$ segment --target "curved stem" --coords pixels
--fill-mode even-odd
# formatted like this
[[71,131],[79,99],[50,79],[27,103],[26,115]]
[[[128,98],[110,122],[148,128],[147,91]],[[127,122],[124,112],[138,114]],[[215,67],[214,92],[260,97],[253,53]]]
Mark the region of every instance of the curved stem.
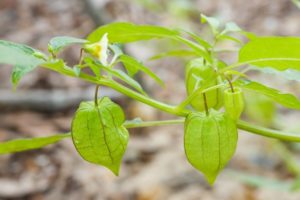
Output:
[[95,91],[94,102],[96,106],[97,108],[98,106],[98,93],[100,85],[96,85]]
[[[106,78],[98,79],[92,76],[82,73],[78,77],[88,82],[109,87],[131,98],[141,102],[158,109],[174,115],[181,116],[185,116],[191,111],[183,109],[178,109],[177,106],[172,106],[161,102],[139,93],[120,84],[110,79],[104,79]],[[68,76],[75,77],[76,77],[75,73],[71,69],[65,68],[61,69],[60,67],[59,69],[49,66],[42,66],[44,67],[51,70],[55,71]]]
[[209,112],[207,102],[206,93],[202,93],[204,101],[204,105],[206,114],[206,116],[209,116]]
[[[110,87],[121,93],[130,97],[138,101],[142,102],[165,112],[179,116],[185,116],[191,111],[184,109],[179,109],[175,106],[172,106],[155,100],[138,93],[122,85],[111,80],[105,79],[98,80],[96,78],[86,74],[80,74],[80,78],[86,81],[93,83]],[[245,121],[239,120],[237,124],[238,128],[255,134],[287,141],[300,142],[300,135],[282,132],[258,126],[253,125]],[[147,123],[147,126],[152,126],[161,124],[162,125],[179,123],[183,123],[184,119],[176,121],[172,120],[173,121],[147,122],[136,123],[130,125],[130,128],[141,127],[146,126],[142,123]],[[71,69],[58,69],[53,67],[43,66],[51,70],[59,72],[59,73],[73,77],[77,77]]]
[[230,79],[228,76],[224,75],[225,78],[228,82],[231,89],[231,92],[234,93],[234,88]]
[[173,120],[154,121],[149,121],[135,122],[134,120],[132,121],[126,121],[124,124],[125,127],[128,128],[138,128],[145,127],[158,126],[169,125],[182,124],[184,121],[184,119],[175,119]]
[[[255,134],[271,138],[288,141],[295,142],[300,142],[300,134],[287,133],[280,131],[270,129],[254,125],[249,123],[245,121],[239,120],[237,124],[238,128],[245,131],[251,132]],[[168,120],[158,121],[145,121],[137,122],[133,120],[131,121],[126,121],[123,125],[127,128],[137,128],[155,126],[170,125],[183,124],[185,120],[186,119],[183,118],[179,119]],[[62,137],[71,137],[71,133],[67,133]]]
[[245,131],[249,132],[263,136],[267,137],[274,138],[281,140],[289,141],[294,142],[300,142],[300,134],[287,133],[280,131],[270,129],[259,126],[254,125],[249,123],[245,121],[239,120],[237,124],[239,129],[245,130]]

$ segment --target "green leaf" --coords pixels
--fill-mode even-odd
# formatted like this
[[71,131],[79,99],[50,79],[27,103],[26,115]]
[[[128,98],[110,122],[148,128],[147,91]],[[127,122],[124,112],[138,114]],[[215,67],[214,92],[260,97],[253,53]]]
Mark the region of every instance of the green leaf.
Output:
[[208,23],[208,24],[210,27],[214,35],[217,35],[219,33],[219,29],[221,24],[219,20],[215,18],[206,16],[203,14],[201,14],[201,23]]
[[155,55],[148,59],[151,60],[155,60],[170,56],[179,57],[193,57],[197,56],[197,53],[193,51],[189,50],[182,49],[180,50],[173,50],[162,53]]
[[124,72],[122,70],[114,69],[108,67],[102,66],[102,69],[106,71],[110,74],[123,81],[144,95],[147,95],[140,84]]
[[184,146],[186,155],[189,162],[197,169],[203,173],[208,181],[212,186],[218,174],[225,166],[234,154],[236,148],[237,140],[237,130],[236,123],[225,114],[214,110],[210,110],[208,117],[204,112],[196,112],[190,113],[187,117],[185,121],[185,125]]
[[70,134],[57,134],[59,135],[54,135],[46,137],[33,138],[23,139],[18,139],[0,143],[0,154],[5,154],[19,152],[23,151],[36,149],[41,148],[47,145],[51,144],[56,143],[65,138],[70,137]]
[[101,75],[101,68],[105,67],[101,64],[103,63],[97,62],[92,58],[90,57],[85,57],[84,60],[85,63],[88,64],[89,68],[93,71],[94,75],[99,79]]
[[143,40],[147,40],[155,38],[171,38],[179,34],[177,33],[179,32],[162,27],[149,25],[136,25],[131,23],[121,22],[116,22],[114,23],[108,24],[100,27],[91,33],[87,38],[88,40],[92,42],[96,42],[100,40],[102,36],[106,33],[108,33],[108,38],[110,43],[125,43],[138,41]]
[[225,28],[222,32],[221,34],[226,34],[236,32],[241,32],[242,30],[236,23],[232,22],[229,22],[225,24]]
[[163,85],[163,81],[154,73],[148,68],[134,58],[127,55],[121,55],[119,59],[123,63],[125,67],[128,72],[128,74],[132,77],[140,70],[147,74],[148,75],[155,80],[158,84]]
[[125,118],[124,114],[120,106],[112,102],[107,96],[98,100],[98,106],[96,106],[94,102],[82,102],[79,107],[72,122],[72,134],[73,142],[78,152],[82,158],[89,162],[105,166],[109,169],[116,175],[118,175],[122,157],[126,149],[129,135],[127,130],[123,125]]
[[136,25],[131,23],[121,22],[116,22],[106,25],[102,26],[97,29],[88,36],[87,39],[92,42],[96,42],[100,40],[102,36],[106,33],[108,34],[108,39],[110,43],[125,43],[134,42],[142,40],[146,40],[158,38],[167,38],[175,40],[181,42],[186,45],[195,50],[198,56],[202,56],[206,58],[210,63],[211,59],[209,53],[200,45],[184,38],[180,36],[179,31],[177,31],[158,26],[148,25]]
[[209,49],[213,46],[205,40],[199,36],[192,32],[187,31],[183,30],[182,31],[184,32],[191,36],[191,37],[206,49]]
[[284,78],[288,80],[291,80],[300,82],[300,72],[292,69],[288,69],[283,71],[278,71],[274,69],[269,67],[261,68],[253,66],[250,70],[256,70],[265,73],[279,76],[280,77]]
[[0,63],[2,64],[6,64],[13,65],[13,71],[11,76],[14,87],[16,87],[20,79],[27,73],[31,71],[39,65],[45,61],[41,58],[39,58],[34,55],[40,54],[38,55],[43,55],[42,53],[28,46],[7,41],[0,40]]
[[122,47],[121,45],[117,44],[112,44],[114,45],[109,45],[109,47],[113,52],[115,57],[118,57],[123,54]]
[[70,45],[75,44],[83,44],[87,42],[87,41],[82,39],[66,36],[59,36],[51,39],[48,46],[49,52],[57,53],[64,48]]
[[81,72],[81,67],[78,65],[74,65],[76,66],[72,66],[74,67],[72,68],[76,76],[79,77]]
[[220,40],[230,40],[240,45],[244,44],[241,42],[242,41],[234,37],[227,35],[221,35],[217,38],[220,42]]
[[252,81],[248,80],[240,80],[236,82],[235,83],[240,86],[244,89],[255,93],[262,94],[270,98],[276,102],[287,108],[300,110],[300,100],[298,99],[293,95],[288,93],[284,93],[280,91],[266,86],[257,82]]
[[281,70],[291,69],[300,70],[300,38],[296,37],[270,37],[258,37],[252,40],[245,45],[240,49],[239,56],[239,62],[242,63],[254,65],[260,67],[271,67],[277,70],[283,71]]

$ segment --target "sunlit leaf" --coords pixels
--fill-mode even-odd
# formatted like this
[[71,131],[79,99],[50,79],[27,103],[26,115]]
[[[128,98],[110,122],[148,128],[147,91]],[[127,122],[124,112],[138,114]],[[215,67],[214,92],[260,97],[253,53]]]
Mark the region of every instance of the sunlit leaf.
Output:
[[23,151],[36,149],[44,147],[44,146],[56,143],[65,138],[70,137],[70,134],[57,134],[59,135],[54,135],[46,137],[31,138],[17,139],[4,142],[0,142],[0,154],[4,154],[11,153],[19,152]]
[[125,43],[138,41],[143,40],[147,40],[155,38],[169,38],[178,35],[178,32],[173,30],[158,26],[144,25],[136,25],[131,23],[123,22],[117,22],[109,24],[100,27],[94,31],[88,36],[88,40],[92,42],[96,42],[100,40],[102,36],[106,33],[108,33],[108,38],[111,43]]
[[300,38],[296,37],[277,37],[274,36],[270,37],[257,37],[256,39],[252,40],[245,45],[241,49],[239,53],[239,63],[246,63],[260,67],[271,67],[277,70],[282,70],[291,69],[300,70]]
[[266,86],[260,83],[248,80],[240,80],[235,83],[242,87],[246,90],[256,93],[265,95],[266,96],[285,107],[293,109],[300,109],[300,100],[298,99],[293,95],[288,93],[284,93],[280,91]]
[[126,43],[139,41],[144,40],[163,38],[167,38],[178,41],[188,46],[194,50],[198,55],[198,56],[202,56],[206,58],[210,63],[211,59],[209,53],[200,45],[191,41],[180,36],[180,32],[172,29],[168,29],[164,27],[149,25],[136,25],[131,23],[121,22],[116,22],[114,23],[108,24],[100,27],[90,34],[87,39],[92,42],[96,42],[106,33],[108,33],[108,38],[111,43]]

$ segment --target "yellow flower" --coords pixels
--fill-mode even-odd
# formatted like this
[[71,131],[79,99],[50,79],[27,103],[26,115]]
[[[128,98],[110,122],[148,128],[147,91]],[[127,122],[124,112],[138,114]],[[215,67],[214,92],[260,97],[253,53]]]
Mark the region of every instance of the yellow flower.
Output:
[[98,42],[94,43],[85,44],[84,47],[83,47],[86,52],[92,55],[98,59],[104,66],[107,66],[108,62],[107,63],[108,55],[108,39],[107,34],[106,32]]

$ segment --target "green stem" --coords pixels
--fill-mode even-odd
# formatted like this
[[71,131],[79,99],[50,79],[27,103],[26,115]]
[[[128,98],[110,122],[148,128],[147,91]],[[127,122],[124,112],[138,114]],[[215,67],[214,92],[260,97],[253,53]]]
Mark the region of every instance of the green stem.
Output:
[[[158,109],[174,115],[186,117],[185,116],[191,111],[183,109],[178,109],[178,107],[169,105],[155,100],[138,93],[120,84],[113,81],[114,80],[103,79],[99,80],[89,75],[85,74],[80,74],[80,78],[86,81],[93,83],[110,87],[121,93],[130,97],[138,101],[142,102]],[[283,132],[265,128],[264,127],[256,126],[244,121],[239,120],[238,123],[238,128],[256,134],[277,139],[289,141],[300,142],[300,135],[288,133]],[[59,73],[73,77],[77,77],[76,76],[73,71],[68,69],[58,69],[50,67],[45,67],[51,70],[59,72]],[[162,124],[160,125],[175,124],[174,120],[170,121],[162,121],[153,123],[153,122],[146,122],[150,126],[149,124],[151,123],[151,126]],[[145,122],[140,122],[142,123],[132,124],[130,128],[143,127]],[[183,118],[181,121],[175,121],[179,123],[184,122]]]
[[172,106],[161,102],[150,98],[134,91],[114,81],[109,81],[109,82],[102,84],[109,87],[110,87],[123,94],[131,98],[144,103],[151,106],[163,111],[165,111],[165,112],[179,116],[185,116],[191,111],[186,110],[182,110],[176,109],[176,106]]
[[136,128],[145,127],[158,126],[169,125],[182,124],[184,121],[184,119],[173,119],[175,120],[171,120],[155,121],[146,121],[140,122],[130,121],[126,121],[124,124],[125,127],[128,128]]
[[[153,107],[171,114],[184,117],[185,116],[190,112],[189,110],[179,109],[175,106],[172,106],[153,99],[147,96],[143,95],[116,82],[110,79],[104,79],[106,78],[98,79],[89,75],[81,73],[78,77],[88,82],[109,87],[131,98],[146,104]],[[75,73],[70,69],[65,68],[63,69],[59,69],[46,66],[44,66],[44,67],[62,74],[67,75],[72,77],[76,77]]]
[[97,85],[96,85],[94,98],[94,102],[96,106],[97,108],[98,106],[98,95],[99,87],[101,86]]
[[300,136],[299,134],[287,133],[280,131],[270,129],[259,126],[254,125],[249,123],[245,121],[239,120],[237,124],[239,129],[245,130],[245,131],[249,132],[263,136],[267,137],[274,138],[281,140],[289,141],[294,142],[300,142]]
[[[296,142],[300,142],[300,135],[298,134],[288,133],[271,129],[266,128],[254,125],[242,120],[239,120],[237,124],[238,128],[245,131],[254,133],[255,134],[263,136],[277,139],[282,140]],[[184,123],[184,119],[176,119],[174,120],[154,121],[139,122],[129,121],[125,122],[124,126],[127,128],[136,128],[143,127],[156,126],[169,125],[176,124],[180,124]]]
[[[282,140],[294,142],[300,142],[300,135],[298,134],[288,133],[271,129],[266,128],[254,125],[242,120],[239,120],[237,124],[238,128],[242,130],[266,137]],[[137,123],[133,121],[129,121],[125,122],[124,126],[127,128],[137,128],[141,127],[158,126],[166,125],[179,124],[184,123],[184,119],[177,119],[173,120],[155,121],[139,122]]]

